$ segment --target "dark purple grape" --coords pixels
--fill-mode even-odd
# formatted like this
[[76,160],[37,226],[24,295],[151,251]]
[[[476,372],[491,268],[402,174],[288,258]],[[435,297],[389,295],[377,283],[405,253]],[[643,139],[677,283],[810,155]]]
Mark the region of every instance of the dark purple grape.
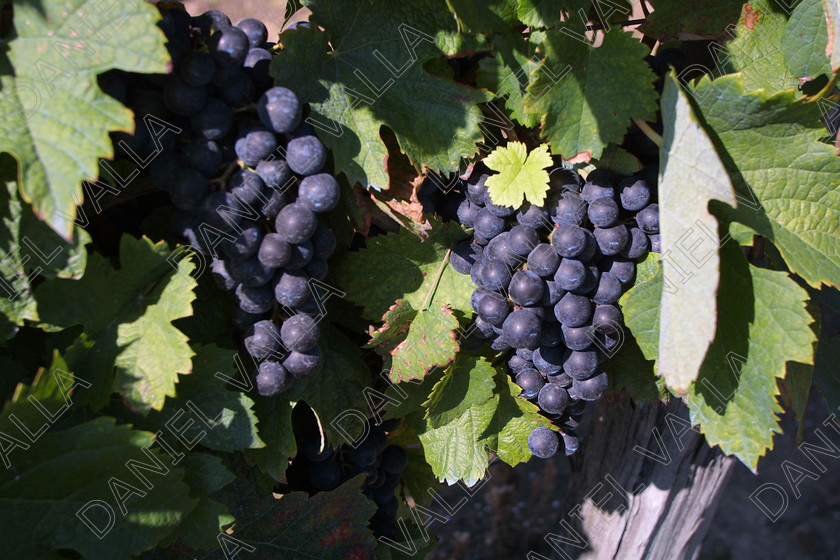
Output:
[[286,150],[286,159],[290,168],[297,174],[306,176],[316,174],[323,168],[326,161],[327,154],[326,149],[319,139],[313,135],[308,135],[295,138],[289,141]]
[[616,305],[597,305],[593,314],[593,326],[596,331],[607,334],[612,334],[622,328],[622,314]]
[[559,446],[559,440],[557,434],[548,428],[541,426],[534,429],[528,436],[528,447],[531,453],[535,456],[542,459],[550,458],[557,453]]
[[474,204],[468,199],[464,199],[459,205],[457,212],[458,222],[467,228],[472,228],[474,219],[479,207]]
[[541,374],[536,370],[531,368],[525,368],[516,374],[515,382],[522,390],[522,396],[528,399],[536,397],[540,390],[545,384],[545,380]]
[[555,250],[561,257],[568,258],[575,258],[582,253],[586,247],[587,241],[587,237],[584,229],[576,225],[565,225],[556,229],[551,236],[551,244]]
[[279,268],[285,265],[291,256],[291,250],[290,246],[282,237],[275,233],[270,233],[265,235],[259,248],[257,256],[260,262],[269,267],[275,268]]
[[543,293],[543,297],[540,304],[546,307],[554,307],[566,293],[557,283],[552,280],[545,282]]
[[235,146],[236,155],[250,167],[256,167],[260,161],[266,158],[277,148],[278,144],[276,136],[268,130],[261,128],[256,128],[250,130],[236,141]]
[[266,266],[259,262],[255,256],[247,259],[230,261],[229,269],[232,277],[238,282],[249,287],[255,287],[264,285],[270,281],[275,269]]
[[511,371],[516,374],[527,368],[533,368],[533,364],[529,361],[515,354],[508,360],[508,366]]
[[517,348],[516,351],[516,355],[530,362],[532,361],[533,354],[534,350],[529,348]]
[[599,249],[603,255],[610,256],[618,255],[627,245],[629,241],[629,235],[626,225],[620,224],[612,227],[600,228],[596,228],[594,234]]
[[492,325],[499,326],[503,325],[510,312],[509,304],[502,296],[493,292],[486,293],[479,299],[476,311],[480,318]]
[[299,243],[311,237],[317,227],[317,219],[314,213],[308,208],[302,204],[298,203],[294,203],[283,208],[277,216],[275,220],[275,230],[284,240],[291,244]]
[[592,305],[589,299],[584,296],[568,293],[561,298],[554,309],[555,315],[557,319],[562,325],[572,327],[579,327],[585,325],[590,321],[593,312]]
[[251,356],[257,360],[264,360],[270,355],[279,353],[281,347],[280,340],[280,332],[276,325],[270,320],[262,320],[253,324],[247,331],[244,339],[244,343],[246,350]]
[[660,234],[653,234],[649,236],[650,248],[651,252],[657,253],[661,253],[661,243]]
[[210,187],[206,179],[199,171],[189,168],[184,168],[177,171],[173,179],[172,185],[170,189],[170,196],[173,203],[176,207],[186,210],[193,211],[198,209],[209,193]]
[[509,245],[509,240],[510,232],[503,232],[490,240],[484,250],[484,254],[491,260],[497,260],[505,263],[508,267],[515,268],[520,264],[520,257],[511,251]]
[[[561,325],[556,321],[546,321],[544,318],[539,345],[541,347],[550,348],[554,348],[564,344],[564,337]],[[553,312],[546,315],[553,317]]]
[[163,99],[166,106],[171,112],[179,116],[188,117],[192,116],[200,112],[206,104],[207,98],[207,89],[204,87],[198,87],[190,85],[181,79],[179,76],[171,75],[166,82],[163,91]]
[[207,53],[199,51],[195,51],[186,55],[180,62],[178,66],[178,74],[182,80],[191,86],[197,87],[201,87],[209,84],[213,78],[216,68],[213,58]]
[[301,378],[309,376],[317,370],[321,363],[322,355],[320,347],[316,345],[311,349],[305,352],[292,351],[282,362],[283,366],[296,378]]
[[290,270],[298,270],[307,266],[313,260],[313,247],[310,240],[306,240],[304,241],[290,246],[290,258],[284,266],[285,269]]
[[624,285],[631,283],[635,275],[636,267],[635,262],[631,260],[626,260],[618,258],[606,258],[598,264],[601,269],[612,274]]
[[275,298],[281,305],[289,307],[296,307],[303,304],[310,296],[309,282],[309,278],[306,274],[299,271],[282,271],[275,286]]
[[637,179],[633,177],[629,177],[622,180],[619,184],[621,205],[625,210],[632,211],[638,211],[647,206],[651,198],[651,191],[647,182],[643,179]]
[[455,270],[462,274],[469,274],[475,260],[483,254],[483,248],[471,243],[467,239],[456,244],[453,248],[449,259],[450,263]]
[[608,386],[608,380],[606,372],[602,372],[587,379],[574,379],[572,388],[573,387],[577,395],[579,395],[581,400],[588,401],[594,401],[599,399],[606,393]]
[[539,341],[541,330],[541,321],[536,315],[525,310],[521,309],[509,314],[502,325],[503,335],[513,347],[520,348],[535,348]]
[[538,395],[538,406],[545,412],[551,414],[561,414],[566,408],[570,401],[568,392],[558,384],[552,383],[548,383],[541,388]]
[[257,225],[252,222],[243,222],[241,232],[237,235],[233,241],[226,241],[222,243],[222,251],[230,258],[236,260],[246,259],[257,254],[262,239],[262,235]]
[[218,170],[222,162],[222,154],[220,148],[215,142],[201,138],[196,138],[186,146],[184,155],[189,166],[197,170],[209,178],[214,176]]
[[618,220],[619,212],[619,207],[613,198],[602,197],[595,200],[590,203],[588,209],[588,216],[591,223],[600,228],[609,227],[615,224]]
[[519,256],[527,256],[539,243],[539,238],[536,230],[528,226],[518,225],[512,228],[509,232],[508,243],[511,252]]
[[554,276],[554,280],[561,289],[568,291],[572,291],[582,286],[586,280],[587,269],[583,262],[575,259],[563,258],[560,263]]
[[551,190],[555,192],[570,191],[576,193],[580,192],[583,181],[579,174],[574,170],[558,167],[551,170],[549,174],[549,182]]
[[563,371],[574,379],[584,379],[594,375],[597,370],[599,361],[597,352],[593,350],[586,350],[582,351],[569,351],[566,356],[563,363]]
[[527,263],[530,270],[542,277],[550,277],[554,275],[560,263],[560,257],[555,249],[550,245],[545,243],[541,243],[534,248],[528,256]]
[[540,301],[543,295],[543,287],[544,281],[536,274],[530,270],[520,270],[513,275],[508,288],[509,296],[516,305],[525,306],[530,306],[537,305]]
[[534,351],[533,358],[534,367],[544,374],[549,375],[559,373],[562,369],[564,356],[566,351],[564,347],[539,347]]
[[[571,377],[566,374],[561,372],[557,374],[553,375],[547,377],[549,383],[556,384],[564,388],[567,388],[571,386],[573,381]],[[568,409],[566,412],[568,413]]]
[[256,204],[264,195],[265,185],[257,174],[247,169],[240,169],[233,173],[228,181],[228,191],[243,204],[250,206]]
[[493,203],[489,191],[486,191],[484,197],[484,207],[492,214],[496,216],[504,218],[512,215],[515,213],[515,209],[509,206],[499,206]]
[[482,208],[476,215],[474,219],[474,228],[477,235],[489,240],[503,232],[505,227],[505,222],[503,218],[496,216],[489,212],[486,208]]
[[485,286],[496,291],[504,291],[508,289],[512,276],[510,268],[503,262],[495,260],[488,260],[481,269],[482,281],[481,285]]
[[582,190],[582,197],[588,204],[597,198],[606,197],[614,198],[615,194],[614,186],[615,184],[615,178],[610,172],[600,169],[595,169],[587,177]]
[[212,98],[207,101],[202,109],[191,117],[191,125],[194,130],[209,140],[219,140],[228,135],[232,128],[233,120],[233,110],[221,100]]
[[253,48],[262,46],[266,42],[268,35],[267,27],[259,20],[252,18],[248,18],[239,22],[236,27],[243,31],[248,40],[249,46]]
[[324,226],[319,225],[316,229],[311,238],[313,245],[314,257],[322,259],[326,259],[330,257],[336,249],[337,243],[336,237],[332,230]]
[[274,304],[274,296],[272,288],[266,285],[257,287],[250,287],[240,284],[236,289],[235,293],[240,308],[247,313],[256,314],[266,313],[271,310]]
[[575,193],[566,191],[560,195],[550,211],[553,221],[560,226],[575,225],[579,225],[583,223],[586,217],[587,209],[587,205],[581,197]]
[[298,191],[298,202],[302,204],[314,212],[326,212],[335,209],[339,202],[340,191],[338,182],[333,176],[326,173],[307,176],[301,182]]
[[[266,71],[273,57],[269,51],[262,48],[255,48],[250,48],[243,64],[244,67],[253,69],[258,67],[261,71],[264,64]],[[250,74],[253,80],[255,78],[254,74]]]
[[230,276],[228,269],[228,262],[222,259],[213,259],[211,265],[211,275],[217,287],[222,290],[227,291],[233,290],[237,286],[237,282],[232,278]]
[[257,391],[261,396],[267,397],[271,397],[275,396],[291,387],[294,380],[284,366],[277,362],[271,361],[265,361],[259,365],[255,379]]
[[274,220],[281,210],[290,203],[290,197],[288,193],[284,191],[272,189],[268,191],[268,200],[264,202],[259,212],[268,220]]
[[545,208],[528,203],[525,203],[516,215],[516,219],[519,224],[530,227],[536,230],[550,229],[552,225],[551,219],[549,213]]
[[247,35],[240,29],[232,26],[226,26],[217,29],[212,35],[208,44],[210,53],[218,65],[228,67],[234,67],[241,66],[247,55],[249,47],[249,43]]
[[231,231],[238,229],[238,225],[243,221],[241,214],[243,212],[242,203],[230,193],[223,191],[216,191],[208,195],[202,200],[199,208],[197,209],[196,214],[210,226],[223,231]]
[[290,170],[286,161],[282,159],[261,160],[257,165],[255,170],[266,186],[272,189],[280,189],[285,187],[291,176]]
[[314,319],[308,315],[304,314],[297,314],[285,320],[282,325],[280,331],[281,340],[283,344],[288,350],[300,352],[305,352],[314,347],[317,343],[320,335],[320,331]]
[[200,28],[206,37],[209,37],[213,30],[231,26],[231,21],[226,14],[218,10],[210,10],[198,16],[191,18],[191,20],[194,26]]
[[476,328],[479,332],[484,338],[492,338],[496,336],[495,332],[492,325],[479,317],[476,317],[474,321]]
[[591,347],[594,337],[592,325],[586,325],[578,327],[570,327],[563,324],[562,330],[566,347],[571,350],[578,351],[586,350]]
[[610,272],[604,272],[600,277],[597,290],[592,299],[597,304],[611,304],[617,302],[622,293],[622,286],[619,280]]
[[659,233],[659,213],[658,204],[653,203],[643,209],[636,214],[636,221],[640,229],[648,235],[657,234]]
[[232,108],[241,108],[253,102],[256,92],[256,86],[253,79],[249,75],[242,71],[237,70],[231,72],[233,79],[232,83],[226,86],[216,88],[216,95]]
[[327,261],[324,259],[314,258],[305,266],[304,271],[312,278],[318,280],[325,280],[329,270]]
[[628,259],[637,260],[643,256],[648,249],[648,236],[639,228],[634,227],[630,229],[629,236],[629,240],[627,244],[620,254],[623,257]]
[[258,114],[260,119],[265,126],[277,133],[285,134],[294,131],[300,123],[302,115],[302,107],[298,98],[291,90],[283,87],[274,87],[264,93],[258,103]]
[[474,284],[479,287],[483,287],[484,283],[483,274],[484,268],[489,261],[485,256],[481,256],[477,258],[470,271],[470,276],[473,283]]

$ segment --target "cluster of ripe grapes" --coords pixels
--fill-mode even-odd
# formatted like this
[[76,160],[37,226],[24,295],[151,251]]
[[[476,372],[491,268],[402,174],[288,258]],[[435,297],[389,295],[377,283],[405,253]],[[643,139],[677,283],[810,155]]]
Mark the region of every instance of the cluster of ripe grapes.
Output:
[[370,527],[376,537],[384,536],[393,539],[397,537],[395,518],[398,510],[399,502],[396,493],[401,481],[401,474],[408,464],[408,455],[403,447],[388,443],[388,434],[399,427],[400,419],[386,420],[378,425],[369,422],[367,435],[353,447],[347,444],[333,450],[329,445],[326,449],[320,449],[320,437],[315,433],[298,434],[298,447],[301,451],[292,463],[287,474],[288,478],[296,487],[308,489],[313,492],[333,490],[344,482],[362,473],[366,474],[363,493],[377,505],[377,511],[370,521]]
[[[316,283],[327,275],[327,261],[337,245],[333,231],[319,224],[318,214],[334,209],[339,201],[339,184],[325,169],[328,152],[303,117],[304,108],[295,93],[285,87],[274,87],[269,71],[274,44],[267,42],[266,25],[255,19],[246,19],[233,26],[225,14],[213,10],[192,18],[181,7],[161,8],[163,18],[160,24],[166,35],[174,67],[169,75],[129,75],[132,92],[125,92],[126,104],[135,111],[139,125],[134,135],[122,138],[131,149],[159,152],[148,168],[154,184],[167,191],[177,210],[172,220],[173,230],[199,252],[212,256],[212,276],[221,289],[234,292],[237,304],[232,323],[243,332],[245,349],[260,363],[254,377],[259,394],[271,397],[289,388],[295,379],[312,374],[322,362],[318,341],[319,291]],[[148,114],[182,130],[180,134],[156,138],[141,121]]]
[[[600,399],[609,384],[601,364],[621,347],[623,323],[618,299],[635,279],[636,264],[649,250],[659,252],[659,216],[654,191],[642,175],[618,178],[603,170],[594,170],[584,179],[574,170],[559,168],[551,173],[552,189],[544,207],[526,203],[519,209],[494,205],[485,184],[488,174],[473,172],[457,212],[459,223],[473,230],[473,239],[454,246],[450,262],[458,272],[470,275],[476,287],[471,297],[477,336],[486,339],[493,350],[514,352],[507,363],[525,399],[535,399],[542,412],[560,426],[566,455],[576,452],[579,443],[575,431],[586,402]],[[545,459],[557,453],[561,442],[554,431],[540,426],[530,434],[528,442],[532,454]]]

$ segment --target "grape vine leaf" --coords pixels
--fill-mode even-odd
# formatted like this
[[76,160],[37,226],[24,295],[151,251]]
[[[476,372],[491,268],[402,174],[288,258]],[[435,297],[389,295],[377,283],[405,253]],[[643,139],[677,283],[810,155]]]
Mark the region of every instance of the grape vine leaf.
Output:
[[735,455],[749,468],[755,472],[759,457],[773,445],[773,433],[780,431],[777,417],[783,410],[777,399],[781,394],[777,380],[785,378],[790,368],[813,363],[815,335],[811,328],[812,318],[805,307],[809,295],[785,272],[765,270],[750,265],[736,244],[728,243],[721,248],[721,289],[718,293],[718,331],[701,369],[700,375],[687,395],[692,424],[699,424],[709,444],[720,446],[725,453]]
[[84,247],[90,240],[90,236],[83,229],[74,226],[72,238],[69,242],[57,234],[34,215],[30,205],[19,200],[14,159],[6,154],[0,154],[0,246],[0,319],[0,340],[5,341],[12,337],[26,321],[38,321],[37,305],[33,296],[32,284],[36,279],[63,278],[79,278],[84,270],[87,253]]
[[782,41],[785,35],[787,20],[782,14],[775,13],[767,9],[765,3],[755,4],[751,14],[761,14],[752,19],[748,13],[744,22],[736,26],[735,37],[727,43],[727,62],[743,75],[745,91],[752,91],[763,89],[769,94],[788,89],[796,89],[798,85],[796,77],[787,64],[785,51],[786,47]]
[[[322,365],[319,370],[305,378],[296,380],[294,385],[288,392],[288,399],[295,402],[303,400],[314,410],[318,417],[329,442],[344,442],[346,436],[337,431],[331,423],[348,410],[366,410],[365,389],[369,387],[371,382],[371,370],[365,361],[359,346],[328,322],[321,322],[319,343],[322,353]],[[360,435],[362,427],[354,424],[352,433],[347,426],[349,437],[355,438]]]
[[[696,377],[710,344],[715,336],[717,311],[714,304],[719,285],[720,258],[717,250],[721,243],[717,219],[709,212],[709,203],[713,200],[734,205],[736,201],[733,186],[712,142],[698,121],[687,95],[682,91],[673,72],[665,80],[662,98],[663,144],[660,149],[659,209],[663,256],[664,285],[672,287],[662,292],[660,321],[661,325],[658,359],[658,367],[669,388],[682,396]],[[698,307],[700,301],[707,303]]]
[[445,306],[439,307],[433,306],[417,311],[413,316],[404,337],[400,340],[391,341],[395,346],[387,351],[392,357],[389,375],[392,382],[397,383],[414,379],[423,379],[432,368],[446,367],[454,357],[459,347],[458,338],[456,334],[459,324],[452,311]]
[[449,0],[448,4],[454,10],[454,14],[459,21],[461,29],[475,33],[488,34],[504,33],[509,31],[511,27],[515,26],[519,23],[517,18],[518,0],[491,0],[484,2],[475,2],[471,0]]
[[243,392],[244,386],[237,391],[227,389],[226,379],[231,379],[241,386],[250,375],[251,371],[237,371],[242,362],[234,359],[236,351],[209,345],[193,344],[192,373],[178,379],[175,397],[168,397],[162,411],[152,411],[147,418],[161,429],[179,411],[183,411],[187,417],[194,419],[193,428],[183,430],[183,437],[189,440],[199,438],[202,445],[210,449],[226,452],[264,447],[265,443],[258,436],[257,417],[254,411],[254,401]]
[[782,42],[786,64],[795,77],[809,77],[814,78],[823,74],[830,75],[832,70],[826,49],[828,41],[826,23],[826,15],[819,0],[806,0],[799,3],[792,12],[786,26]]
[[[619,142],[627,130],[632,118],[651,120],[655,119],[657,94],[654,88],[655,76],[643,59],[648,48],[618,26],[605,33],[602,45],[595,47],[577,37],[580,33],[572,27],[563,24],[560,31],[547,31],[541,50],[544,61],[527,87],[525,111],[540,115],[542,136],[548,140],[553,154],[559,154],[570,163],[584,163],[600,157],[605,147],[611,142]],[[616,97],[613,85],[617,76],[621,77],[623,94]]]
[[840,4],[835,0],[823,0],[822,4],[826,19],[828,41],[826,47],[826,55],[830,57],[832,72],[836,72],[840,67],[840,49],[836,43],[840,34]]
[[712,81],[703,77],[690,91],[702,113],[703,119],[736,189],[737,208],[721,205],[714,208],[716,215],[745,225],[769,239],[778,249],[791,271],[800,275],[811,285],[817,287],[822,283],[840,286],[840,250],[836,241],[840,233],[840,192],[835,187],[840,176],[840,160],[835,156],[833,147],[818,141],[824,134],[819,108],[812,104],[797,103],[794,90],[771,95],[761,92],[745,93],[742,77],[732,74]]
[[[367,248],[349,254],[334,270],[333,277],[338,287],[345,291],[350,300],[363,307],[362,316],[370,320],[379,320],[397,300],[404,299],[415,309],[422,308],[429,292],[433,292],[429,305],[449,305],[452,311],[472,315],[469,299],[474,288],[469,276],[456,272],[448,262],[448,251],[454,243],[467,237],[466,232],[459,226],[451,222],[446,224],[437,219],[431,219],[432,228],[424,241],[406,230],[367,239]],[[442,269],[437,284],[435,279]]]
[[483,160],[487,167],[496,172],[488,177],[486,183],[490,197],[494,204],[516,208],[521,207],[524,197],[526,201],[538,206],[542,206],[549,188],[549,176],[546,168],[554,164],[546,144],[539,145],[529,153],[524,143],[513,141],[504,146],[497,147]]
[[246,456],[262,470],[277,481],[282,481],[289,463],[289,458],[294,456],[297,450],[294,434],[292,430],[292,406],[288,399],[258,397],[254,408],[259,419],[259,435],[266,444],[264,448],[246,451]]
[[301,558],[324,559],[354,558],[372,560],[376,541],[367,527],[368,519],[376,512],[376,506],[361,493],[361,485],[365,475],[359,475],[330,492],[320,492],[310,497],[304,492],[292,492],[275,501],[260,513],[258,521],[250,523],[233,533],[235,538],[256,548],[256,556],[283,560],[293,560]]
[[595,168],[604,169],[617,175],[626,176],[632,175],[641,170],[643,166],[638,158],[623,148],[611,142],[605,149],[600,158],[594,163]]
[[685,40],[720,37],[728,25],[737,21],[741,15],[743,2],[738,0],[652,0],[654,10],[638,28],[642,32],[663,42],[675,39]]
[[191,315],[195,281],[190,275],[195,265],[187,258],[174,265],[167,259],[170,253],[165,243],[154,244],[147,238],[137,239],[125,234],[120,243],[120,269],[114,270],[107,260],[95,253],[89,254],[85,275],[79,280],[55,279],[47,281],[36,289],[39,315],[46,322],[63,327],[82,324],[85,330],[73,350],[75,359],[67,359],[79,373],[89,377],[107,395],[112,389],[120,392],[130,407],[145,415],[151,410],[162,410],[166,396],[174,397],[178,373],[189,373],[192,369],[191,359],[193,353],[185,336],[172,325],[173,320]]
[[489,94],[458,84],[447,78],[429,74],[423,67],[423,61],[463,49],[462,36],[456,33],[455,22],[441,0],[415,0],[405,3],[378,3],[374,6],[366,2],[347,4],[311,0],[305,4],[312,10],[311,28],[283,32],[284,48],[272,62],[271,71],[277,85],[289,85],[312,109],[308,122],[316,127],[318,136],[331,149],[337,169],[343,170],[351,185],[357,182],[380,190],[388,187],[389,179],[385,167],[386,147],[380,135],[381,126],[386,126],[393,131],[401,148],[419,170],[422,165],[445,171],[457,169],[462,159],[474,155],[483,137],[479,124],[483,118],[477,104],[489,100]]
[[551,27],[557,24],[561,19],[563,9],[573,14],[572,18],[576,18],[580,9],[588,12],[593,0],[519,0],[517,14],[520,21],[525,25],[537,28],[542,28]]
[[[0,529],[7,556],[17,558],[58,558],[57,549],[71,549],[91,560],[127,560],[140,552],[151,548],[168,535],[194,508],[197,501],[189,497],[182,469],[171,469],[169,457],[158,449],[149,449],[154,443],[154,434],[115,424],[114,419],[104,416],[66,430],[43,433],[27,451],[13,457],[14,469],[0,469],[0,500],[15,522],[4,523]],[[157,466],[165,475],[130,469],[125,464],[131,460]],[[100,540],[92,526],[105,533]],[[153,487],[149,488],[140,477],[141,473]],[[112,520],[113,524],[108,532],[103,531]]]
[[663,279],[662,268],[658,254],[648,253],[647,257],[637,265],[636,279],[633,286],[623,294],[619,301],[624,317],[624,322],[631,332],[634,339],[645,359],[656,362],[658,355],[660,335],[659,331],[661,298],[663,291]]
[[97,84],[97,74],[116,68],[137,72],[166,72],[169,59],[164,43],[164,35],[155,25],[160,17],[155,7],[145,2],[120,2],[104,7],[99,0],[67,0],[63,2],[18,2],[14,7],[15,38],[9,41],[0,57],[0,87],[5,93],[0,99],[0,152],[10,152],[19,164],[18,179],[22,198],[33,205],[35,213],[66,240],[73,238],[75,209],[82,199],[81,180],[97,177],[99,159],[114,156],[109,131],[134,129],[132,113],[102,91]]
[[205,550],[218,547],[217,537],[223,526],[230,524],[235,520],[226,506],[209,497],[210,494],[222,488],[234,480],[234,475],[224,466],[221,458],[204,453],[187,453],[179,465],[184,471],[184,481],[190,488],[189,496],[198,499],[198,503],[178,526],[170,538],[179,538],[190,547]]
[[493,378],[495,371],[491,364],[483,358],[478,358],[466,355],[459,355],[432,389],[427,401],[422,405],[426,408],[425,417],[430,428],[437,428],[449,423],[465,413],[470,407],[486,402],[493,397],[495,385]]

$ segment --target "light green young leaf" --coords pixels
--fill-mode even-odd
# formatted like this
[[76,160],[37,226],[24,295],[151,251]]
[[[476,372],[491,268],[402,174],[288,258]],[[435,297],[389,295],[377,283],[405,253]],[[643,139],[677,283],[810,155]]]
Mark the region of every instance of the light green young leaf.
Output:
[[537,206],[542,206],[549,188],[549,175],[545,169],[554,164],[545,144],[539,146],[529,153],[524,143],[515,141],[496,148],[484,159],[484,163],[499,174],[489,176],[486,183],[490,197],[494,204],[516,208],[522,205],[523,199]]
[[666,78],[662,98],[663,144],[660,150],[661,177],[659,191],[660,227],[663,255],[664,285],[671,287],[662,291],[658,366],[669,388],[679,394],[684,394],[697,375],[716,330],[717,309],[714,303],[719,284],[720,257],[717,251],[720,244],[717,219],[709,212],[709,202],[714,199],[735,206],[735,196],[733,186],[712,142],[699,123],[686,95],[681,89],[672,71]]
[[5,45],[0,61],[0,152],[10,152],[19,164],[18,176],[22,198],[33,205],[36,214],[65,239],[72,239],[76,207],[82,200],[82,180],[98,177],[100,158],[114,156],[108,132],[116,130],[133,130],[132,112],[101,91],[97,83],[97,75],[113,68],[137,72],[166,72],[169,58],[164,43],[166,38],[156,24],[160,17],[155,7],[149,3],[132,1],[104,5],[100,0],[67,0],[62,2],[16,2],[14,8],[14,26],[17,36]]

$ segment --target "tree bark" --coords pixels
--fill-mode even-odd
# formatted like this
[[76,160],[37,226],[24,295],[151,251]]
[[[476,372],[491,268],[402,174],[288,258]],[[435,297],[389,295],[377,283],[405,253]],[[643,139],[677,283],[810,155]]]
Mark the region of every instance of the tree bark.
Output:
[[711,449],[701,434],[690,427],[687,407],[678,399],[672,399],[668,405],[657,403],[636,404],[625,394],[601,398],[581,428],[586,437],[582,442],[580,456],[573,459],[570,487],[565,499],[565,514],[558,531],[545,536],[559,557],[592,560],[621,559],[696,559],[736,458],[724,456],[718,448]]

